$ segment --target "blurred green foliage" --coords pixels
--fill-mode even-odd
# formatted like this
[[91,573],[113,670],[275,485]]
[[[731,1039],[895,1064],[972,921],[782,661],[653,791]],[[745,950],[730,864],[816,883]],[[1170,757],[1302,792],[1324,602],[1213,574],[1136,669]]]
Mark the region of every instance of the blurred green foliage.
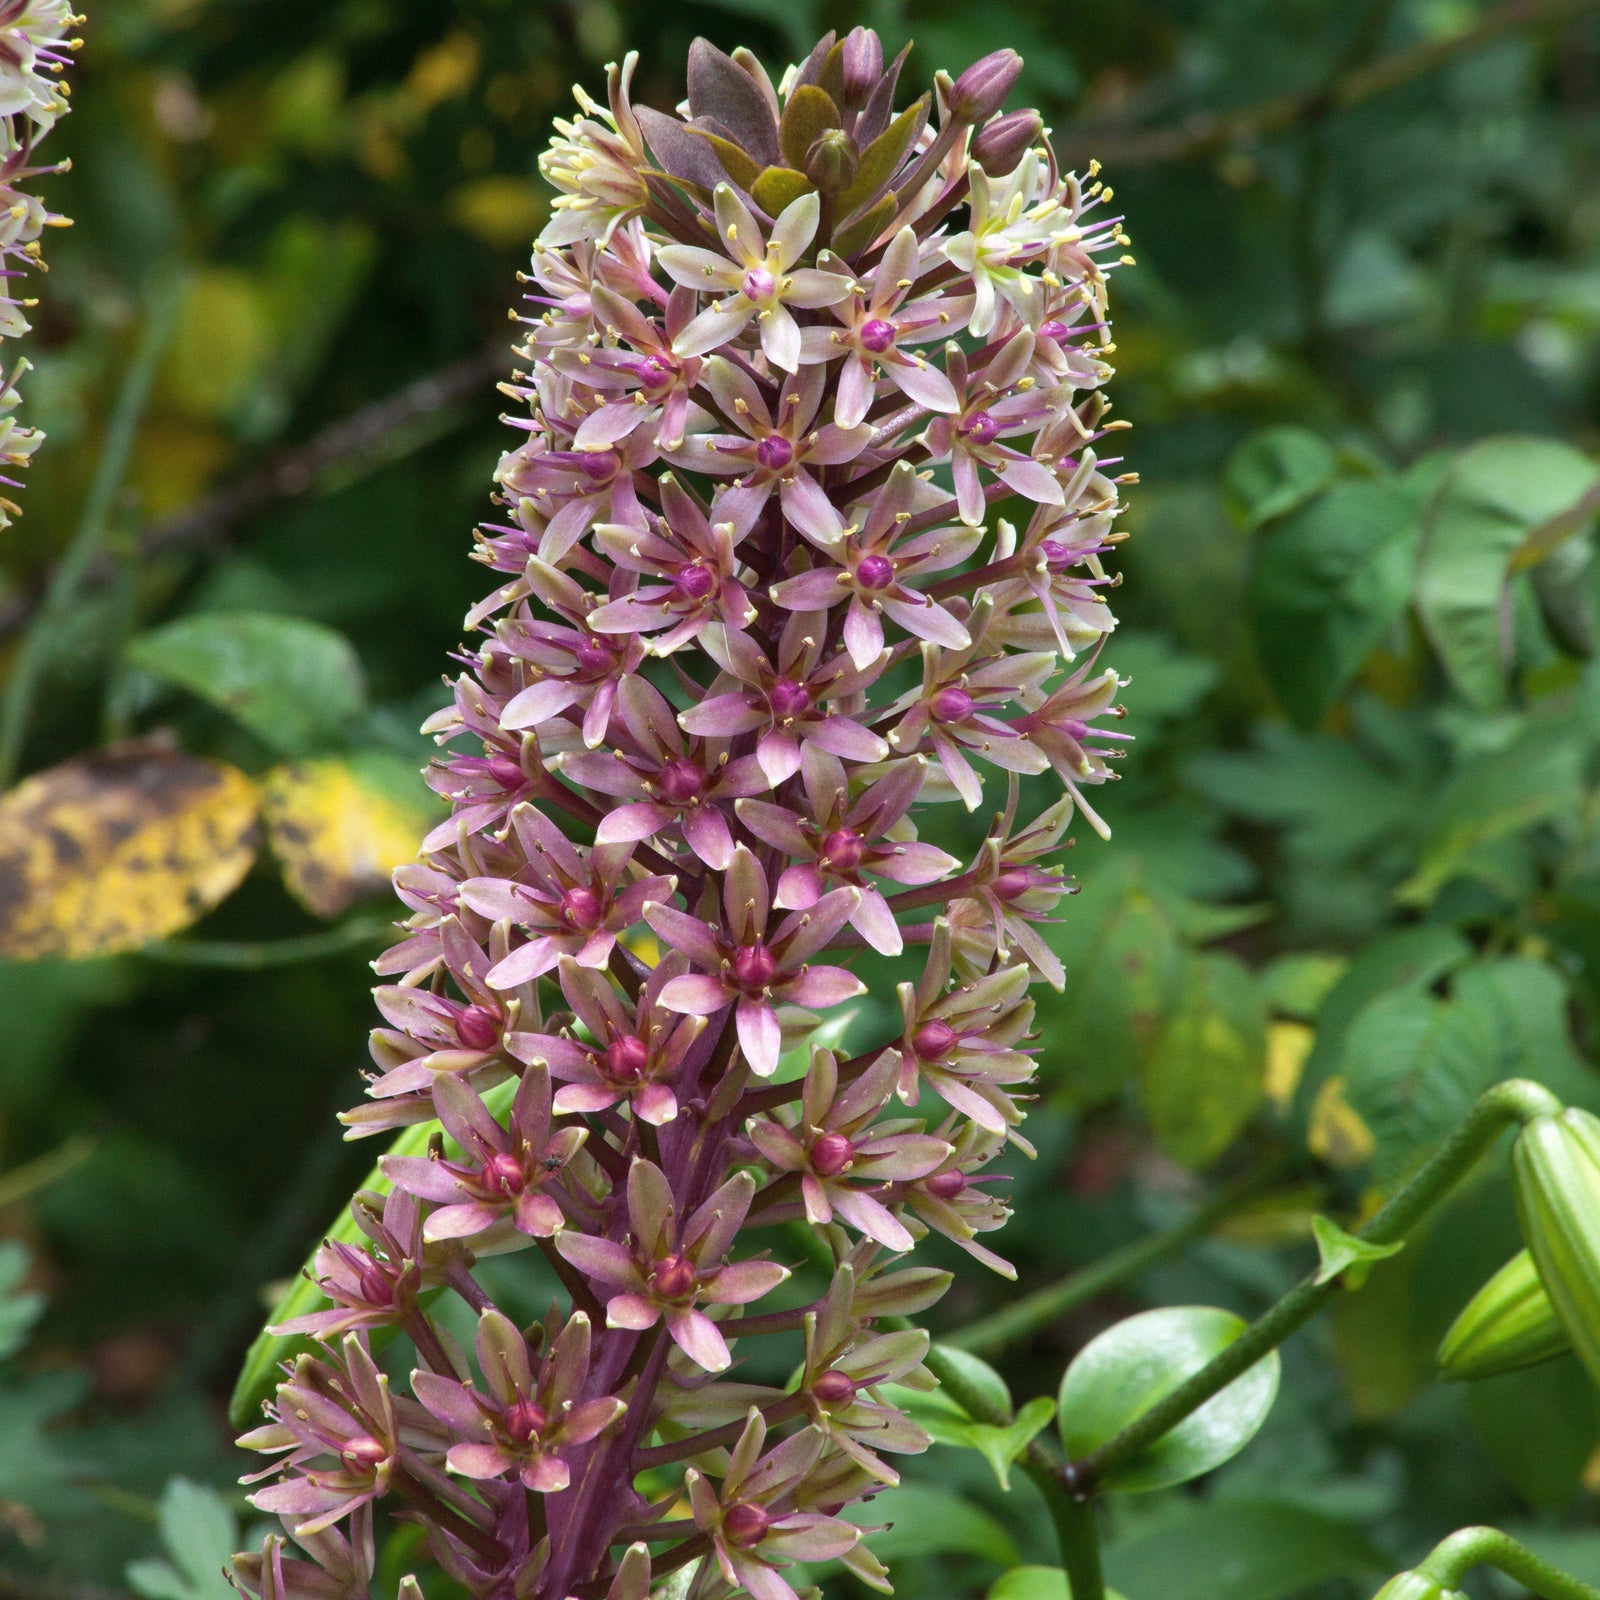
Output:
[[[1073,852],[1083,889],[1053,933],[1069,982],[1043,1005],[1042,1091],[1004,1245],[1029,1291],[1178,1219],[1230,1178],[1265,1165],[1274,1178],[1214,1236],[989,1355],[1020,1402],[1054,1395],[1070,1356],[1122,1314],[1165,1303],[1257,1311],[1316,1260],[1311,1216],[1358,1217],[1499,1076],[1532,1075],[1575,1102],[1600,1105],[1600,559],[1593,543],[1600,370],[1600,5],[1452,0],[884,1],[852,7],[801,0],[107,0],[91,9],[50,202],[76,219],[42,284],[27,417],[50,432],[0,550],[0,652],[12,649],[78,517],[152,294],[180,273],[177,318],[93,578],[51,638],[24,771],[154,727],[255,777],[303,755],[418,764],[420,723],[483,575],[464,558],[501,442],[492,383],[518,269],[546,208],[534,161],[570,85],[628,47],[642,52],[636,99],[672,103],[696,32],[785,61],[824,27],[869,22],[893,45],[914,32],[913,80],[1010,43],[1030,61],[1018,99],[1042,104],[1071,160],[1102,159],[1140,264],[1117,277],[1117,397],[1136,469],[1112,645],[1136,744],[1103,808],[1117,836]],[[216,1597],[215,1559],[246,1515],[220,1410],[272,1287],[291,1274],[372,1156],[340,1145],[332,1111],[358,1098],[373,917],[328,934],[263,857],[243,886],[179,943],[104,960],[0,964],[0,1232],[0,1416],[0,1595]],[[1109,1580],[1132,1600],[1354,1600],[1452,1526],[1496,1520],[1589,1581],[1600,1581],[1600,1404],[1571,1358],[1464,1389],[1430,1384],[1431,1351],[1462,1303],[1518,1247],[1505,1182],[1495,1170],[1284,1354],[1283,1389],[1257,1440],[1203,1487],[1118,1501],[1110,1522]],[[982,1453],[939,1445],[870,1509],[901,1594],[1063,1600],[1049,1528],[1025,1479],[1003,1492]],[[954,1330],[1008,1302],[1009,1287],[965,1269],[935,1321]],[[324,429],[436,372],[439,389],[308,455]],[[418,1560],[399,1533],[380,1566],[387,1587]]]

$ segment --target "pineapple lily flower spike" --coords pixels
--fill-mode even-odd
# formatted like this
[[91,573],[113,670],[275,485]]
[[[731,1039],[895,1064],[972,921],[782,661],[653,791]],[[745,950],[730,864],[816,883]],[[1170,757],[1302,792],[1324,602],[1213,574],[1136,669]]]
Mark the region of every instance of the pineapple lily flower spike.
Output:
[[[303,1339],[245,1446],[268,1457],[252,1499],[283,1525],[235,1574],[261,1600],[367,1593],[378,1507],[387,1502],[423,1529],[431,1556],[468,1594],[534,1600],[642,1600],[672,1572],[693,1596],[795,1600],[793,1564],[838,1561],[870,1587],[887,1579],[847,1508],[898,1480],[894,1460],[929,1444],[884,1385],[929,1385],[927,1334],[899,1322],[936,1302],[950,1275],[903,1259],[932,1230],[1006,1274],[987,1242],[1008,1210],[981,1170],[1015,1142],[1033,1070],[1030,985],[1062,978],[1041,933],[1071,887],[1053,860],[1084,791],[1114,776],[1117,675],[1095,661],[1114,620],[1103,594],[1122,482],[1107,444],[1107,276],[1126,242],[1102,184],[1060,171],[1037,114],[1000,112],[1022,63],[1003,49],[897,111],[898,60],[858,28],[772,80],[752,55],[695,43],[677,116],[630,104],[631,56],[559,131],[542,167],[558,198],[534,253],[516,398],[522,439],[498,467],[500,520],[482,530],[474,556],[497,575],[450,705],[427,724],[443,748],[429,779],[454,809],[395,882],[409,915],[385,957],[369,1100],[345,1116],[353,1137],[405,1130],[354,1209],[362,1232],[318,1252],[315,1297],[276,1331]],[[481,1257],[521,1249],[562,1293],[544,1322],[519,1330],[473,1270]],[[862,958],[898,965],[882,994],[885,1037],[853,1037],[848,1022]],[[919,828],[987,806],[992,822],[968,860],[919,837]],[[798,1373],[789,1389],[740,1376],[755,1341],[775,1341]],[[477,1323],[471,1350],[442,1326],[451,1305]]]

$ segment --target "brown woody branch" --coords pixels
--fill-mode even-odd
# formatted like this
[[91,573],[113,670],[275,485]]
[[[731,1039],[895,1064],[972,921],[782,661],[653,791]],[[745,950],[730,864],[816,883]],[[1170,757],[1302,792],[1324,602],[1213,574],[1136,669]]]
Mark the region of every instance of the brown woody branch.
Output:
[[[146,525],[135,537],[135,553],[141,558],[175,548],[203,548],[221,543],[243,519],[271,505],[304,494],[332,471],[358,472],[383,462],[407,433],[453,405],[485,391],[493,381],[510,373],[513,359],[507,344],[499,343],[418,378],[395,393],[367,405],[298,446],[286,450],[258,470],[220,488],[173,515]],[[18,631],[35,611],[43,585],[0,601],[0,639]],[[115,568],[108,557],[91,568],[90,581],[104,581]]]
[[1197,112],[1174,125],[1141,130],[1114,123],[1071,127],[1054,140],[1064,167],[1082,167],[1093,157],[1112,169],[1176,163],[1255,143],[1309,121],[1352,108],[1445,67],[1453,61],[1514,32],[1559,25],[1600,8],[1600,0],[1509,0],[1482,13],[1474,24],[1456,34],[1403,48],[1356,67],[1318,89],[1270,97],[1235,110]]

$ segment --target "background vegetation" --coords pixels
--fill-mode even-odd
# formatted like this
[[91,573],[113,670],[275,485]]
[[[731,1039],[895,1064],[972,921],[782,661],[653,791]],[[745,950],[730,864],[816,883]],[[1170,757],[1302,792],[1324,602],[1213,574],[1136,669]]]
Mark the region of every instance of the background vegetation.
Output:
[[[243,1506],[222,1406],[270,1286],[292,1274],[373,1156],[340,1144],[333,1111],[356,1100],[388,866],[410,854],[429,816],[418,727],[483,576],[465,557],[503,439],[492,384],[510,366],[505,310],[546,204],[534,162],[570,86],[628,47],[641,51],[636,99],[675,102],[693,34],[789,60],[823,27],[868,21],[893,45],[914,32],[913,82],[1009,43],[1029,58],[1018,101],[1043,105],[1069,158],[1104,162],[1140,260],[1117,278],[1119,404],[1136,469],[1112,662],[1139,740],[1104,804],[1114,842],[1078,830],[1081,892],[1054,933],[1068,986],[1044,1007],[1036,1163],[1016,1165],[1007,1249],[1028,1293],[1211,1204],[1200,1241],[1095,1295],[1072,1289],[1007,1325],[980,1321],[1020,1292],[967,1267],[936,1319],[998,1364],[1019,1400],[1053,1392],[1070,1354],[1120,1314],[1161,1302],[1259,1310],[1312,1262],[1311,1214],[1358,1218],[1494,1078],[1518,1072],[1600,1107],[1600,563],[1592,551],[1600,388],[1600,5],[1452,0],[886,0],[853,8],[806,0],[103,0],[91,10],[49,200],[78,224],[51,242],[25,414],[51,436],[28,476],[25,518],[0,537],[0,763],[44,773],[114,739],[156,737],[124,759],[174,776],[181,802],[141,815],[111,876],[1,815],[0,1037],[0,1367],[0,1598],[213,1600]],[[1571,1358],[1464,1390],[1430,1382],[1433,1345],[1474,1286],[1518,1247],[1500,1167],[1285,1353],[1285,1389],[1261,1438],[1204,1487],[1118,1501],[1108,1571],[1131,1600],[1350,1600],[1455,1525],[1492,1519],[1600,1583],[1600,1402]],[[937,1446],[877,1508],[896,1525],[879,1543],[905,1596],[981,1595],[1013,1565],[1056,1560],[1029,1484],[1003,1494],[978,1453]],[[64,813],[81,855],[110,847],[84,810]],[[387,1584],[415,1562],[401,1534],[384,1559]],[[49,583],[71,547],[82,581]]]

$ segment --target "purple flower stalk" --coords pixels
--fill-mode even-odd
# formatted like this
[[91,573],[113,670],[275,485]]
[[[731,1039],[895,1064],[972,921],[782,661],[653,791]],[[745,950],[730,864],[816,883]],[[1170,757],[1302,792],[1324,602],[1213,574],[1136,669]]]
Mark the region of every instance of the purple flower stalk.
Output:
[[[1106,455],[1106,254],[1126,243],[1102,185],[1060,172],[1036,113],[1001,113],[1021,63],[1003,50],[896,114],[897,61],[861,28],[772,81],[753,56],[696,43],[678,116],[630,105],[631,58],[559,133],[543,167],[559,196],[534,254],[519,443],[498,470],[503,520],[483,530],[476,555],[500,580],[467,621],[479,638],[432,732],[446,750],[429,776],[454,809],[395,883],[410,915],[385,957],[369,1102],[345,1115],[354,1135],[438,1120],[429,1154],[384,1159],[391,1195],[356,1199],[367,1247],[327,1244],[312,1269],[331,1304],[284,1330],[314,1337],[246,1445],[276,1458],[253,1502],[284,1525],[236,1574],[261,1600],[327,1600],[366,1592],[381,1500],[423,1527],[433,1558],[470,1594],[505,1600],[644,1600],[665,1575],[690,1568],[693,1600],[795,1600],[793,1565],[839,1560],[868,1585],[887,1586],[847,1507],[898,1481],[894,1458],[928,1446],[885,1385],[926,1385],[927,1334],[879,1326],[937,1301],[949,1274],[902,1260],[931,1231],[1009,1275],[983,1242],[1008,1213],[983,1171],[1018,1133],[1033,1068],[1030,985],[1063,979],[1041,930],[1070,888],[1054,859],[1075,808],[1106,832],[1082,794],[1113,775],[1116,674],[1094,663],[1113,621],[1103,594],[1120,478]],[[566,1292],[544,1323],[519,1331],[473,1274],[480,1256],[537,1249]],[[845,1048],[861,959],[899,961],[899,1021]],[[918,836],[942,806],[978,809],[989,796],[995,819],[970,860]],[[797,1376],[782,1389],[739,1376],[757,1341],[775,1341]],[[824,1286],[793,1274],[798,1229],[831,1263]],[[443,1328],[452,1298],[477,1320],[474,1352]],[[1037,817],[1019,821],[1024,778],[1044,794]]]

